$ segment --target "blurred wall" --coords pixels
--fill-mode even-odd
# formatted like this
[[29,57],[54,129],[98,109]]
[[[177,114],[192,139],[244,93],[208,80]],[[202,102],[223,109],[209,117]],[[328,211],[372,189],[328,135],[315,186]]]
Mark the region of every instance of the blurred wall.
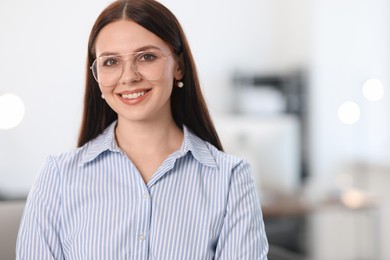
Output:
[[[388,114],[390,107],[390,2],[385,0],[361,0],[357,1],[349,0],[343,1],[333,0],[327,1],[317,0],[313,2],[312,19],[310,67],[310,106],[311,172],[313,176],[313,191],[322,192],[327,189],[333,189],[339,176],[343,174],[353,174],[353,168],[357,165],[373,165],[390,166],[390,150],[388,146],[390,142],[390,121]],[[341,105],[347,101],[354,101],[360,108],[360,119],[354,124],[344,124],[339,120],[338,111]],[[382,81],[384,88],[384,97],[377,101],[370,101],[364,97],[362,90],[364,83],[370,78],[376,78]]]
[[97,14],[106,5],[107,1],[69,1],[56,2],[45,0],[30,1],[26,0],[16,1],[6,0],[0,2],[0,93],[13,92],[23,99],[26,107],[26,112],[24,120],[18,127],[10,130],[0,130],[0,194],[6,194],[12,196],[17,196],[27,193],[43,161],[48,154],[61,152],[75,147],[81,112],[86,51],[86,44],[90,28]]

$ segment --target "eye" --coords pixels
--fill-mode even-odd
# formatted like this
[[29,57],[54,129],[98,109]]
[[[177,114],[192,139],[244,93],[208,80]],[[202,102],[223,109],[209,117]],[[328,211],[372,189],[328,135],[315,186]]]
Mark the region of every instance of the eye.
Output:
[[116,57],[103,57],[102,60],[102,66],[111,67],[111,66],[115,66],[120,64],[120,60]]
[[138,56],[137,61],[140,62],[150,62],[155,60],[159,58],[159,55],[155,53],[151,52],[146,52],[148,53],[142,53]]

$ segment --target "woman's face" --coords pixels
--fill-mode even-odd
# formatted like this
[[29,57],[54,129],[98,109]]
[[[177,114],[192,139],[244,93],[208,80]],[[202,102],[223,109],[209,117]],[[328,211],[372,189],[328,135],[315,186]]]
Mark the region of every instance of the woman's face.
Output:
[[[174,79],[179,80],[183,77],[176,59],[168,45],[161,39],[151,32],[134,22],[129,20],[121,20],[106,25],[100,32],[96,40],[95,46],[96,56],[99,61],[98,70],[105,78],[112,79],[110,84],[103,84],[104,82],[99,80],[99,85],[102,93],[107,103],[118,115],[118,120],[143,121],[157,120],[171,115],[170,100]],[[157,59],[160,65],[154,63]],[[131,54],[141,52],[142,53],[135,55]]]

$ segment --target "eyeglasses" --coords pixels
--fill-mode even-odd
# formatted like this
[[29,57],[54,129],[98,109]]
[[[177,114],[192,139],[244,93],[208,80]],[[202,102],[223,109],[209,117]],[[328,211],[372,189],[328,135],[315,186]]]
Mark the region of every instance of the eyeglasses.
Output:
[[124,54],[101,56],[95,60],[90,68],[92,71],[94,77],[99,84],[103,86],[113,86],[117,84],[122,76],[126,67],[127,61],[131,60],[131,69],[142,78],[149,81],[155,81],[160,79],[164,73],[165,67],[165,60],[174,53],[172,53],[166,56],[160,52],[156,51],[141,51],[132,53]]

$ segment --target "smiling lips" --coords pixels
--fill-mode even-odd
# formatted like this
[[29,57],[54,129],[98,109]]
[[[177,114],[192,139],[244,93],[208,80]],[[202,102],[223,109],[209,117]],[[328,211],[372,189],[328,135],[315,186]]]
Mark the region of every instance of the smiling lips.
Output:
[[130,99],[135,99],[144,95],[148,92],[146,91],[139,91],[141,92],[137,92],[128,94],[124,94],[120,95],[123,97],[121,98]]
[[118,95],[121,97],[122,101],[126,103],[127,104],[135,104],[140,102],[144,99],[146,95],[151,89],[143,89],[145,90],[140,90],[132,91],[130,94],[129,92],[121,93]]

